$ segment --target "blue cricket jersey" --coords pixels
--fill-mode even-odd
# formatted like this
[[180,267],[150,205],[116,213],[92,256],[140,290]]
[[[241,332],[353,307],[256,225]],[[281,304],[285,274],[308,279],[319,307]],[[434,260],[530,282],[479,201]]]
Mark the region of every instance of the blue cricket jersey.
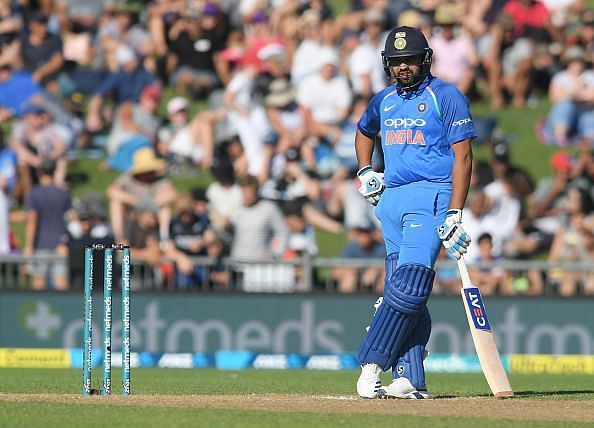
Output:
[[384,173],[386,187],[396,187],[410,183],[423,181],[441,183],[451,183],[454,155],[451,146],[456,143],[476,136],[467,98],[454,86],[429,74],[414,92],[403,92],[399,85],[391,85],[375,95],[358,123],[360,132],[372,139],[381,132],[385,168]]

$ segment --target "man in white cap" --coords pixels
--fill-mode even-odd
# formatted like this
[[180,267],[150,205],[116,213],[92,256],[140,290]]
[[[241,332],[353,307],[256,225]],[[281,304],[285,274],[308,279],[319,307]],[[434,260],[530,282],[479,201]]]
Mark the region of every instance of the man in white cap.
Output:
[[167,104],[167,112],[169,124],[161,128],[158,133],[158,152],[168,160],[170,165],[183,167],[185,163],[196,164],[208,168],[212,162],[214,141],[214,130],[215,122],[223,116],[224,112],[217,110],[204,110],[198,113],[193,119],[189,120],[188,112],[189,104],[186,98],[177,96],[171,99]]
[[352,97],[352,93],[347,80],[340,72],[340,60],[334,49],[327,47],[322,50],[318,58],[319,71],[299,84],[297,99],[299,105],[305,109],[307,121],[310,131],[313,135],[332,143],[338,140],[341,135],[339,124],[347,117]]

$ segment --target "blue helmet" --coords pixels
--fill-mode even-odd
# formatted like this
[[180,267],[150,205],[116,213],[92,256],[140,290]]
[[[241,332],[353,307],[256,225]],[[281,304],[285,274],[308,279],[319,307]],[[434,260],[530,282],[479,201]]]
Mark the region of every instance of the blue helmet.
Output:
[[388,79],[394,79],[393,71],[389,63],[389,59],[393,58],[418,55],[424,55],[422,65],[422,73],[416,77],[423,79],[429,73],[432,60],[433,51],[429,46],[427,40],[422,32],[418,29],[406,26],[402,26],[392,29],[387,37],[384,50],[381,53],[384,71]]

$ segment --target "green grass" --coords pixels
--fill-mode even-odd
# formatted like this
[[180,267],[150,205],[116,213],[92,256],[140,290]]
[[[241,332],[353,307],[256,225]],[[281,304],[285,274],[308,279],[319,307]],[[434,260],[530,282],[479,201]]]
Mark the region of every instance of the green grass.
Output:
[[[3,401],[1,396],[5,394],[80,394],[81,371],[73,369],[0,369],[0,423],[1,427],[83,427],[104,426],[108,420],[110,425],[135,427],[156,426],[240,426],[244,427],[259,426],[322,426],[326,427],[347,426],[383,425],[389,420],[387,415],[371,414],[295,411],[268,411],[244,409],[207,409],[181,405],[144,405],[138,402],[131,404],[94,398],[93,406],[77,401],[49,402],[32,399],[20,401]],[[353,395],[357,371],[233,371],[169,369],[147,369],[133,369],[132,378],[133,394],[161,397],[171,395],[190,397],[194,395],[257,394],[299,394],[331,396]],[[529,398],[540,400],[575,400],[575,411],[579,412],[579,403],[594,400],[594,389],[589,376],[543,376],[512,376],[510,380],[516,391],[517,400]],[[457,417],[433,417],[409,415],[398,416],[398,422],[439,427],[508,426],[512,427],[541,426],[585,426],[574,423],[555,421],[521,421],[477,418],[470,411]],[[432,395],[437,398],[488,396],[488,388],[481,374],[428,374],[428,382]],[[94,385],[98,385],[99,370],[94,370]],[[113,372],[114,384],[119,377],[119,370]],[[114,394],[120,393],[116,388]]]
[[[222,371],[211,369],[170,369],[142,368],[133,370],[132,375],[133,394],[187,395],[196,394],[239,394],[260,393],[354,395],[354,384],[358,371],[284,371],[262,370]],[[0,393],[32,393],[79,394],[81,385],[81,370],[71,369],[0,369]],[[574,375],[561,376],[557,375],[514,375],[509,378],[518,396],[530,398],[553,399],[594,400],[594,388],[591,377]],[[445,374],[429,373],[427,377],[431,395],[438,397],[471,396],[488,396],[488,386],[482,374]],[[100,370],[96,368],[93,372],[93,386],[100,385]],[[119,369],[114,369],[112,379],[116,385],[120,375]],[[389,380],[389,375],[385,374],[384,382]]]
[[[327,413],[319,414],[300,412],[272,412],[225,409],[193,409],[163,407],[157,408],[144,408],[140,413],[136,407],[114,407],[109,408],[76,404],[24,402],[25,403],[0,403],[0,422],[4,418],[7,422],[6,427],[16,426],[37,427],[105,427],[108,419],[109,426],[144,427],[326,427],[344,427],[384,426],[391,423],[388,415]],[[477,418],[433,417],[398,415],[392,423],[398,422],[401,427],[404,422],[409,426],[425,426],[429,423],[432,428],[451,427],[552,427],[583,427],[585,424],[554,421],[528,421],[490,420]],[[43,414],[43,418],[38,417],[37,414]]]

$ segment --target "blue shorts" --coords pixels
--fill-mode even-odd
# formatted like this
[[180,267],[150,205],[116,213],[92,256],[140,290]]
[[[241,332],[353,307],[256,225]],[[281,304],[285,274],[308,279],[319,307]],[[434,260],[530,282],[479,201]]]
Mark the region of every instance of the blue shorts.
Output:
[[451,197],[451,183],[416,182],[398,187],[385,189],[377,206],[375,213],[381,223],[387,254],[398,253],[398,266],[407,263],[419,263],[433,268],[441,246],[441,242],[438,236],[437,229],[445,219]]

